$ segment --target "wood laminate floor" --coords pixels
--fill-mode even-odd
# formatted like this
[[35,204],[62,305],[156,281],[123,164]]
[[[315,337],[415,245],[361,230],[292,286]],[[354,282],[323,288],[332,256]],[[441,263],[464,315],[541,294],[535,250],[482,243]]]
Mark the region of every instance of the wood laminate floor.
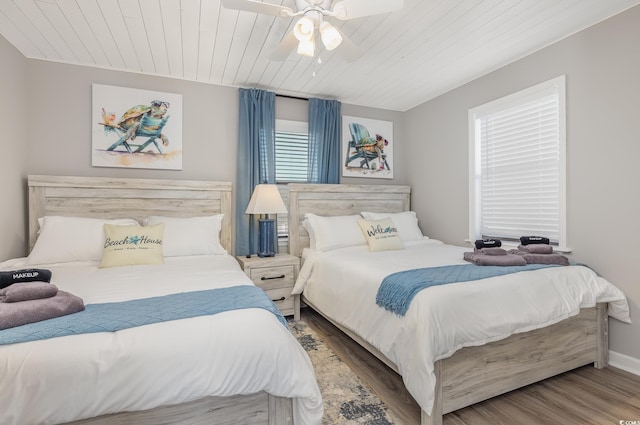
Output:
[[[609,367],[599,370],[591,366],[585,366],[451,413],[444,416],[444,425],[640,425],[640,377],[615,368]],[[420,410],[417,404],[404,388],[401,377],[310,308],[303,308],[301,317],[365,383],[369,385],[394,413],[403,420],[403,425],[420,425]]]

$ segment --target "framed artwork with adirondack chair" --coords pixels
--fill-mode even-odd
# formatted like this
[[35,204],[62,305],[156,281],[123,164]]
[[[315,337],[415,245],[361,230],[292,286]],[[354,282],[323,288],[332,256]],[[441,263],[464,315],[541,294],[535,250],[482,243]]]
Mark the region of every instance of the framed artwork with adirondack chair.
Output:
[[342,149],[343,167],[342,176],[349,177],[393,178],[393,122],[348,116],[342,116]]
[[117,167],[182,170],[182,95],[176,94],[97,84],[92,84],[92,165],[100,167]]

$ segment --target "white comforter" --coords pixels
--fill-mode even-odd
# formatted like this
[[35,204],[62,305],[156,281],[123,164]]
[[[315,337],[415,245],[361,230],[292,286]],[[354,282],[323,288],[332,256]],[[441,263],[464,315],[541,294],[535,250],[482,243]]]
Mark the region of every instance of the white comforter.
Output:
[[457,350],[466,346],[474,346],[505,338],[513,334],[547,326],[577,314],[582,307],[592,307],[598,302],[609,302],[609,315],[624,322],[630,322],[628,305],[624,293],[588,268],[581,266],[549,268],[474,281],[432,287],[417,293],[405,317],[400,317],[376,305],[375,300],[377,290],[383,278],[392,273],[404,270],[453,264],[468,264],[461,258],[469,248],[447,245],[435,240],[426,240],[396,251],[370,252],[366,246],[349,247],[327,252],[306,251],[304,264],[293,292],[302,294],[324,314],[361,336],[397,365],[406,387],[424,411],[431,414],[435,384],[434,361],[451,356]]
[[[268,311],[261,309],[243,309],[212,315],[155,324],[109,333],[84,334],[10,345],[0,345],[0,422],[4,425],[61,423],[121,411],[135,411],[192,401],[211,395],[224,396],[265,391],[273,395],[294,398],[294,418],[297,424],[319,425],[322,417],[322,401],[310,360],[293,335]],[[99,270],[96,262],[48,265],[53,274],[52,280],[59,288],[81,297],[86,304],[119,301],[237,285],[253,285],[232,256],[207,256],[167,258],[164,265],[118,267]],[[0,263],[0,270],[25,267],[22,259]]]

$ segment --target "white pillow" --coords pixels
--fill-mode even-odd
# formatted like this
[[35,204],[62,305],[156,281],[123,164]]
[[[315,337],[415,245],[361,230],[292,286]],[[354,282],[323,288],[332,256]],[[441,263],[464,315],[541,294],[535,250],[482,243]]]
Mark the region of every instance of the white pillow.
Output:
[[185,218],[181,217],[149,216],[144,221],[145,226],[152,225],[160,223],[164,223],[163,251],[165,257],[199,255],[222,255],[228,253],[221,245],[220,240],[221,222],[222,224],[223,214],[216,214],[218,215]]
[[27,264],[42,264],[92,260],[99,261],[102,257],[104,238],[104,224],[129,225],[138,225],[138,222],[132,219],[119,219],[109,220],[93,218],[54,216],[46,216],[42,218],[39,234],[33,249],[27,259]]
[[370,220],[379,220],[385,218],[391,218],[398,231],[400,239],[404,242],[417,241],[427,239],[427,237],[423,235],[418,225],[418,220],[414,211],[404,211],[406,212],[390,213],[361,212],[363,218]]
[[381,220],[359,220],[358,223],[367,241],[370,251],[382,251],[404,249],[404,245],[398,235],[398,231],[393,222],[389,217]]
[[315,237],[312,226],[311,225],[309,219],[305,217],[302,223],[303,227],[307,232],[309,236],[309,244],[311,249],[316,249],[316,242]]
[[335,249],[352,246],[366,245],[367,243],[357,222],[362,218],[358,215],[340,216],[325,217],[306,212],[305,217],[308,221],[315,239],[315,249],[321,251],[329,251]]

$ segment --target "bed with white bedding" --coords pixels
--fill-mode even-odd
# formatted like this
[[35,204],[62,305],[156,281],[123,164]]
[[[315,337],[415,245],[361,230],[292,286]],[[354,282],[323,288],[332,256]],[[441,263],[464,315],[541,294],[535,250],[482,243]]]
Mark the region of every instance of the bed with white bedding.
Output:
[[[362,211],[399,212],[408,210],[409,187],[403,186],[368,186],[290,184],[290,252],[303,256],[304,262],[293,293],[302,293],[303,301],[335,324],[401,375],[406,387],[422,408],[422,424],[441,424],[443,414],[508,391],[589,363],[603,368],[607,362],[607,314],[621,321],[629,321],[629,311],[624,294],[589,268],[582,266],[554,267],[505,275],[481,280],[436,286],[418,292],[403,317],[376,305],[378,288],[385,277],[399,271],[466,263],[462,254],[470,248],[447,245],[420,235],[406,238],[403,249],[372,252],[367,244],[349,243],[347,218]],[[319,221],[326,224],[319,236],[307,231],[312,226],[302,221],[308,213],[330,218]]]
[[[228,424],[320,424],[322,416],[322,402],[311,363],[304,350],[275,314],[262,308],[242,308],[218,313],[149,324],[111,332],[95,332],[12,344],[0,345],[0,374],[4,382],[0,389],[0,422],[4,424],[98,424],[121,423],[152,424],[161,423],[192,424],[205,423]],[[51,223],[81,223],[72,216],[112,219],[132,218],[140,222],[153,215],[177,218],[165,235],[169,239],[170,229],[211,231],[209,227],[201,227],[201,217],[217,217],[220,235],[214,234],[217,246],[211,253],[204,238],[196,237],[188,245],[165,239],[174,248],[161,264],[100,267],[100,260],[86,258],[75,261],[71,240],[56,250],[35,243],[38,227],[31,226],[32,256],[0,263],[0,271],[37,267],[52,270],[51,282],[60,289],[81,297],[86,306],[146,299],[196,291],[222,291],[229,288],[253,286],[234,258],[226,253],[230,246],[230,187],[229,183],[30,176],[30,225],[37,224],[38,218],[54,216],[67,218],[44,222],[40,239],[51,241]],[[206,254],[198,253],[198,241],[202,241]]]

